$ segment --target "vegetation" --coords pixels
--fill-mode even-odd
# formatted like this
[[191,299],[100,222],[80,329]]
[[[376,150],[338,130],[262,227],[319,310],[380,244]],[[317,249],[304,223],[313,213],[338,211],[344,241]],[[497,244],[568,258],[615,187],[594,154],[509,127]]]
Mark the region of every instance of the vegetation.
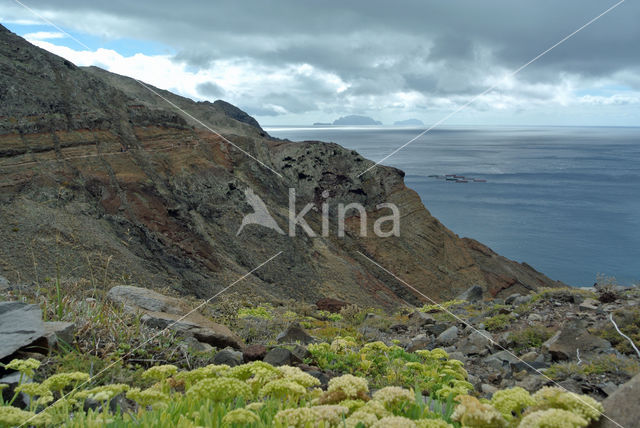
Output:
[[553,335],[553,330],[551,329],[540,326],[529,326],[522,329],[514,331],[509,334],[509,339],[513,346],[511,347],[515,352],[519,352],[527,350],[530,348],[538,348]]
[[[208,426],[237,427],[413,427],[538,427],[550,422],[566,422],[563,426],[583,427],[600,416],[602,406],[592,398],[563,391],[557,388],[545,388],[532,395],[521,388],[498,391],[488,403],[467,394],[471,388],[461,363],[448,359],[446,353],[439,349],[411,354],[377,343],[359,349],[358,353],[366,363],[359,369],[367,373],[384,373],[383,361],[405,360],[391,380],[406,385],[382,387],[371,395],[368,378],[347,374],[331,379],[325,392],[319,388],[319,380],[295,367],[274,367],[263,362],[254,362],[234,367],[223,365],[210,365],[182,372],[175,365],[156,365],[142,373],[141,378],[152,384],[146,388],[124,383],[93,386],[89,375],[81,372],[57,373],[38,383],[20,383],[12,400],[0,403],[0,426],[61,426],[72,427],[99,426],[185,427]],[[40,364],[36,359],[13,360],[8,367],[19,371],[24,378],[34,375]],[[346,357],[345,351],[353,346],[347,339],[336,339],[327,350],[325,345],[314,351],[322,358],[327,357],[330,351]],[[20,409],[11,405],[20,391],[31,398],[29,409]],[[128,412],[113,403],[133,403]],[[419,386],[425,386],[430,398],[424,399]],[[417,389],[407,386],[413,382]]]

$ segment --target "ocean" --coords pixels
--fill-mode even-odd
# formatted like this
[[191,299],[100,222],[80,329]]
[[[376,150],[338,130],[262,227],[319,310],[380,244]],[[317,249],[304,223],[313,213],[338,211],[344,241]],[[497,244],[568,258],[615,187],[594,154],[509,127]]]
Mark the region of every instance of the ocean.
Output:
[[[574,286],[592,286],[599,274],[615,278],[620,285],[640,283],[640,128],[600,127],[458,127],[436,129],[426,134],[383,163],[406,171],[405,183],[417,192],[429,211],[456,234],[478,240],[508,258],[527,263],[550,277]],[[353,150],[374,161],[378,161],[420,133],[421,129],[389,127],[331,127],[265,127],[272,136],[296,141],[315,140],[334,142]],[[466,183],[431,176],[451,175],[464,176]]]

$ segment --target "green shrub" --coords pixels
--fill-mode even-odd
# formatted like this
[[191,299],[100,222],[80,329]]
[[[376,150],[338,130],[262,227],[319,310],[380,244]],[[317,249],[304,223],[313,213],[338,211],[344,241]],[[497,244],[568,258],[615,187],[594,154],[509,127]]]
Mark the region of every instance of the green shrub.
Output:
[[492,332],[499,331],[503,330],[510,326],[513,321],[515,317],[511,314],[499,314],[492,317],[485,319],[484,323],[487,330]]
[[530,326],[523,329],[512,332],[509,334],[509,338],[513,343],[513,350],[517,351],[517,352],[525,350],[529,348],[538,348],[553,335],[553,330],[542,326]]

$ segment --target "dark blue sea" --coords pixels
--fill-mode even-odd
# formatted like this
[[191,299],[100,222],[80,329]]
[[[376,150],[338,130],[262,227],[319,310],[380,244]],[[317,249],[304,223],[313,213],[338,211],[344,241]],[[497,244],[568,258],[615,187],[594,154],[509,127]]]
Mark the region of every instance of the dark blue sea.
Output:
[[[430,212],[458,235],[477,239],[499,253],[512,259],[525,262],[554,279],[576,286],[592,285],[599,274],[616,278],[619,284],[626,285],[640,282],[640,128],[596,127],[507,127],[493,128],[471,127],[434,129],[383,163],[406,171],[406,184],[417,191]],[[310,140],[331,141],[358,152],[370,160],[378,161],[422,131],[418,129],[382,127],[267,127],[270,135],[295,141]],[[428,176],[453,174],[487,181],[458,183]]]

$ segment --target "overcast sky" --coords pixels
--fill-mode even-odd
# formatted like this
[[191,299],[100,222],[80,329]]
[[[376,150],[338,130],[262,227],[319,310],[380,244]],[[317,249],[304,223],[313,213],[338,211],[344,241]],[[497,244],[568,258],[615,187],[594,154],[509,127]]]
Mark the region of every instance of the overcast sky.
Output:
[[269,0],[251,1],[140,1],[20,0],[88,46],[90,51],[11,0],[0,0],[0,22],[29,40],[80,65],[96,65],[118,73],[128,75],[197,100],[224,99],[246,110],[264,125],[299,124],[333,120],[347,114],[365,114],[387,124],[414,117],[429,125],[496,83],[498,88],[448,120],[447,124],[640,125],[640,3],[628,0],[510,79],[507,75],[614,4],[618,0],[519,0],[485,1],[477,0],[355,1]]

